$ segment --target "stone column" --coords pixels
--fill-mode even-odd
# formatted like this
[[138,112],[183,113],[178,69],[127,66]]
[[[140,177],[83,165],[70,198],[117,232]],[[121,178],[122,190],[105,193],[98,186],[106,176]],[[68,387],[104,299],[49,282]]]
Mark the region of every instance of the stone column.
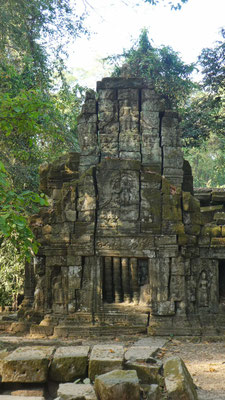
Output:
[[113,302],[113,289],[112,270],[112,258],[110,257],[105,257],[104,260],[104,298],[108,304]]
[[138,272],[137,259],[135,258],[131,258],[130,261],[131,280],[131,285],[133,293],[133,300],[136,305],[139,301],[139,293],[138,276]]
[[118,257],[114,257],[113,260],[113,278],[115,297],[115,303],[117,303],[122,302],[121,277],[120,262],[120,258]]
[[122,271],[122,281],[124,300],[126,302],[130,302],[130,291],[129,274],[129,267],[128,260],[127,258],[123,258],[121,259]]

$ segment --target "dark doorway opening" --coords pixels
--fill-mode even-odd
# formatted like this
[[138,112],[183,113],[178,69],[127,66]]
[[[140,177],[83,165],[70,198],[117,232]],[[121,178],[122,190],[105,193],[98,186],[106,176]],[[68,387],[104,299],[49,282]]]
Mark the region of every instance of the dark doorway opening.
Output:
[[225,260],[219,260],[219,299],[220,303],[225,303]]

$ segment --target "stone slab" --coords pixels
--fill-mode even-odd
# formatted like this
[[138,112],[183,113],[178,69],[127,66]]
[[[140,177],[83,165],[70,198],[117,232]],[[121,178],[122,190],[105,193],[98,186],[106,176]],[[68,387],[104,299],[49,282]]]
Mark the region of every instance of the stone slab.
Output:
[[134,346],[147,347],[149,348],[149,352],[151,352],[151,357],[153,357],[156,355],[160,348],[161,348],[165,347],[168,341],[168,340],[162,337],[148,337],[140,339],[138,341],[134,343]]
[[7,395],[0,395],[0,400],[45,400],[45,398],[44,397],[36,396],[28,396],[30,397],[25,396],[21,396]]
[[140,390],[139,381],[137,376],[136,371],[131,371],[115,370],[99,376],[95,380],[95,390],[99,399],[104,400],[140,400]]
[[49,362],[54,350],[54,346],[35,346],[33,347],[19,347],[8,356],[4,360],[2,370],[2,382],[10,382],[33,383],[41,383],[47,381],[48,373],[48,368]]
[[89,362],[89,369],[88,374],[89,378],[93,381],[96,376],[106,373],[115,369],[122,369],[123,365],[124,357],[124,351],[123,346],[117,345],[95,345],[92,351]]
[[54,357],[51,364],[49,373],[50,377],[53,381],[60,382],[69,382],[79,378],[84,378],[87,376],[88,360],[89,346],[67,346],[65,347],[61,347],[56,350]]
[[139,361],[148,362],[148,360],[152,358],[159,349],[159,347],[156,348],[151,346],[131,346],[125,353],[125,361]]
[[169,398],[172,400],[176,400],[180,399],[187,400],[197,400],[198,398],[197,394],[192,378],[187,369],[182,359],[178,357],[171,357],[165,361],[164,366],[164,370],[165,384]]
[[59,387],[57,394],[59,399],[62,400],[97,400],[93,386],[89,384],[83,384],[67,383],[63,383],[65,384],[60,384]]

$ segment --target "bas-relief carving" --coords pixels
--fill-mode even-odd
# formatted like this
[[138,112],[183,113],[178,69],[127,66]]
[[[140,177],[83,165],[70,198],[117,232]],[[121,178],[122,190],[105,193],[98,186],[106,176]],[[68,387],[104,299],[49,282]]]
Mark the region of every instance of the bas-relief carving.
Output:
[[200,275],[199,277],[198,288],[198,306],[201,307],[208,307],[209,303],[209,299],[210,283],[207,274],[205,270],[203,270]]
[[45,290],[45,276],[38,276],[37,280],[35,281],[37,282],[36,285],[34,293],[34,310],[38,312],[43,312],[44,310],[45,298],[44,294]]
[[97,179],[99,198],[99,209],[108,208],[119,208],[122,206],[138,205],[139,201],[139,173],[136,171],[127,171],[107,170],[109,171],[100,170],[97,175]]
[[139,118],[139,114],[138,110],[132,109],[130,106],[125,105],[128,104],[126,101],[124,105],[120,108],[119,123],[120,121],[120,131],[127,131],[131,132],[134,131],[138,132]]

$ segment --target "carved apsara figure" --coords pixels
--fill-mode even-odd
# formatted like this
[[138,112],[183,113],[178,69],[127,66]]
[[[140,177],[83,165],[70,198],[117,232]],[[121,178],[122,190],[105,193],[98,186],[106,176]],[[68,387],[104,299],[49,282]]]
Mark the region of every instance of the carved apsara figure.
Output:
[[199,307],[208,307],[209,301],[209,295],[208,291],[209,287],[209,284],[206,271],[203,270],[201,273],[199,281],[198,290],[198,303]]

